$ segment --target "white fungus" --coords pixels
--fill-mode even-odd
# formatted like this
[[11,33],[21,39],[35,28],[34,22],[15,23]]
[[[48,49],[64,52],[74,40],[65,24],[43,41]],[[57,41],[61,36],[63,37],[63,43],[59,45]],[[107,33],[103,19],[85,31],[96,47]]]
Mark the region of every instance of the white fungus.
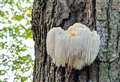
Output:
[[64,30],[60,27],[52,28],[47,34],[46,44],[47,50],[48,55],[50,55],[52,59],[53,63],[54,63],[58,66],[65,66],[65,64],[66,64],[71,67],[77,69],[81,69],[86,65],[90,65],[95,59],[98,53],[99,49],[100,42],[100,38],[96,31],[92,31],[86,26],[80,23],[76,23],[74,24],[67,29],[69,30]]

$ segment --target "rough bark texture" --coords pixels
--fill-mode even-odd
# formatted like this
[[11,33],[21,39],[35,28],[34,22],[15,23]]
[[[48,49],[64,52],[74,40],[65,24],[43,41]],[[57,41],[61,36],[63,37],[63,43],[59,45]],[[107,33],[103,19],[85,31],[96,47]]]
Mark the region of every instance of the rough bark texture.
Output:
[[97,0],[97,19],[98,27],[99,27],[98,30],[100,30],[99,28],[103,28],[101,29],[102,32],[99,31],[100,34],[102,34],[101,37],[102,38],[101,41],[102,43],[99,55],[99,57],[98,57],[100,61],[99,68],[99,82],[120,82],[120,0]]
[[[33,78],[33,82],[120,82],[120,26],[120,7],[119,9],[120,4],[120,0],[34,0],[33,7],[32,20],[32,24],[33,36],[35,43],[35,60]],[[53,27],[60,26],[65,29],[66,29],[71,25],[75,23],[76,22],[81,22],[87,25],[92,29],[96,29],[100,35],[101,37],[101,48],[98,56],[96,60],[91,66],[83,68],[81,71],[73,69],[70,74],[70,72],[67,67],[57,67],[52,63],[51,62],[51,58],[47,55],[46,48],[46,35],[49,30]],[[96,13],[95,6],[97,10],[97,15]]]

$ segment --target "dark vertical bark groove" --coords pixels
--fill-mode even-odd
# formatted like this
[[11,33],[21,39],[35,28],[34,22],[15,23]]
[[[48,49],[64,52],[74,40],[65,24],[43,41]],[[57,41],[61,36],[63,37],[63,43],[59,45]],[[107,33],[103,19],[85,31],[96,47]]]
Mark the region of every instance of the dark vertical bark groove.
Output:
[[108,34],[109,32],[107,42],[108,42],[107,45],[108,48],[109,44],[109,39],[111,38],[110,35],[111,31],[110,24],[111,16],[110,11],[111,13],[111,8],[112,0],[108,0],[106,12],[107,19],[105,20],[107,20],[106,24],[106,28],[108,28]]
[[97,63],[97,72],[98,74],[96,76],[96,82],[99,82],[99,78],[100,66],[100,62],[99,61],[95,62]]
[[[109,44],[110,46],[109,42],[111,38],[111,30],[110,26],[111,16],[111,12],[110,14],[111,10],[112,0],[108,0],[107,6],[106,17],[107,15],[106,19],[107,17],[106,21],[107,19],[106,25],[108,33],[107,46],[107,48],[109,48]],[[109,63],[108,64],[108,77],[110,82],[113,82],[111,81],[111,77],[110,74],[111,76],[110,72],[111,66],[110,68],[110,63]],[[109,56],[108,58],[107,54],[106,57],[108,60],[107,61],[109,62]],[[108,49],[108,53],[110,52]]]
[[[108,74],[109,82],[113,82],[111,80],[111,76],[109,75],[111,75],[110,72],[109,70],[108,72]],[[111,65],[110,67],[110,62],[108,65],[108,71],[109,69],[110,71]]]
[[[92,1],[93,7],[92,5],[93,11],[92,9],[93,15],[92,17],[94,17],[93,21],[96,21],[96,0],[94,0]],[[92,28],[96,30],[96,22],[93,22],[92,26],[94,27]]]
[[117,24],[117,39],[116,37],[117,41],[116,52],[120,52],[118,51],[119,49],[119,45],[120,35],[119,26]]
[[88,65],[86,71],[87,79],[86,77],[86,82],[89,82],[90,78],[90,70],[88,69],[90,69]]

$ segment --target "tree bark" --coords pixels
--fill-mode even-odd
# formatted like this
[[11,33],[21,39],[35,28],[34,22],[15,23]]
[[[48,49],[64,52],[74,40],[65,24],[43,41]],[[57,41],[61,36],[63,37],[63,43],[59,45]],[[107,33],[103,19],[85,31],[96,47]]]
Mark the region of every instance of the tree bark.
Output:
[[[119,70],[120,64],[120,37],[119,39],[120,34],[120,30],[119,23],[120,19],[119,6],[116,10],[113,4],[113,3],[117,3],[117,2],[110,0],[97,0],[97,3],[96,0],[34,0],[33,6],[32,17],[32,24],[33,38],[35,42],[35,58],[34,67],[33,78],[33,82],[119,82],[120,80],[120,68]],[[101,37],[101,46],[99,54],[96,60],[92,65],[84,67],[82,70],[71,69],[71,74],[67,67],[57,67],[51,62],[51,58],[47,55],[46,48],[46,37],[47,33],[51,28],[60,26],[64,29],[66,29],[70,26],[76,22],[81,22],[86,25],[90,27],[91,30],[96,29],[100,35]],[[97,8],[97,14],[96,13],[96,6]],[[97,18],[96,19],[96,14],[97,16]]]

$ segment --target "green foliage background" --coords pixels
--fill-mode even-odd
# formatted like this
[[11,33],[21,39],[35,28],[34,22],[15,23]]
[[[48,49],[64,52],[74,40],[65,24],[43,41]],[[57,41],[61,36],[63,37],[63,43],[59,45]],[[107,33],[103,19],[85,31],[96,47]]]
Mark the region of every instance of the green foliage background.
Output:
[[34,53],[33,47],[32,34],[31,30],[31,26],[30,22],[31,20],[32,4],[33,0],[0,0],[0,82],[31,82],[32,80],[33,61],[34,59],[33,53]]

